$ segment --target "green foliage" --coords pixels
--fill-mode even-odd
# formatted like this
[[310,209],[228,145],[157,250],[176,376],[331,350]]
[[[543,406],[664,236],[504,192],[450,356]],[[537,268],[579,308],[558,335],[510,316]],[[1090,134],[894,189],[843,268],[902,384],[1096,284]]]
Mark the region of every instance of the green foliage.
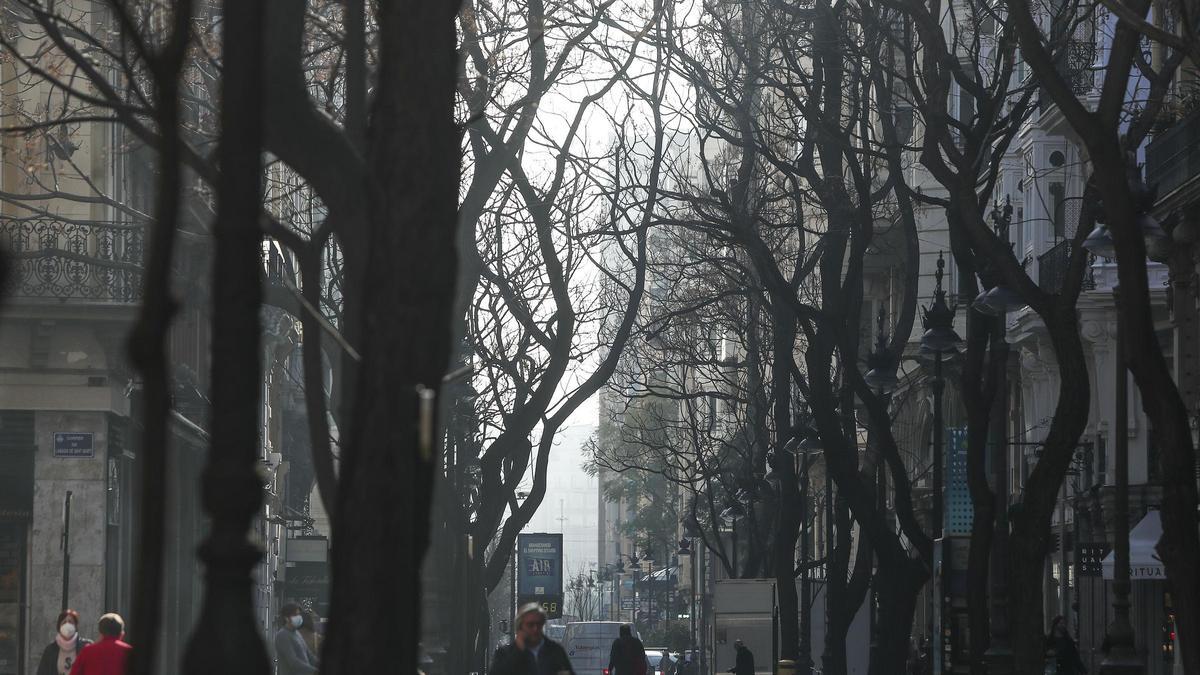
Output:
[[613,501],[621,501],[635,505],[630,515],[622,524],[623,533],[635,541],[639,555],[646,550],[653,552],[655,561],[664,564],[669,563],[674,550],[678,525],[681,521],[680,496],[678,487],[658,473],[642,471],[628,471],[609,483],[605,489],[606,497]]
[[641,638],[644,645],[648,648],[653,647],[660,648],[666,646],[672,653],[690,648],[690,624],[680,621],[676,621],[658,625],[652,629],[641,631]]

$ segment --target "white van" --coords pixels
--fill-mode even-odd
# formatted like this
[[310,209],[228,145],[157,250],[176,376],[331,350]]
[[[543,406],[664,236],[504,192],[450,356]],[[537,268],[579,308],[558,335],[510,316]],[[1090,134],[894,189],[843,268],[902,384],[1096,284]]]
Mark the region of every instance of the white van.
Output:
[[[576,675],[608,675],[607,668],[612,644],[619,636],[620,627],[625,623],[610,621],[568,622],[563,644]],[[633,635],[640,638],[637,628],[633,627]]]

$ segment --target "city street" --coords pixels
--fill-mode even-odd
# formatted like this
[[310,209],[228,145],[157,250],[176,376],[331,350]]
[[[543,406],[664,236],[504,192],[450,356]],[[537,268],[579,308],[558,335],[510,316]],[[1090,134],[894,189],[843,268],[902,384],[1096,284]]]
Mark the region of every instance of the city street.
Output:
[[728,0],[0,0],[0,675],[952,675],[1200,675],[1200,10],[1192,0]]

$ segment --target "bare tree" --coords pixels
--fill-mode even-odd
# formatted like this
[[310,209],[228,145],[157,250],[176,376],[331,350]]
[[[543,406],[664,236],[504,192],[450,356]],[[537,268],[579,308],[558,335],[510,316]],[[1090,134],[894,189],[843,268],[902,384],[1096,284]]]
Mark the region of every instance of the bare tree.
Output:
[[[1122,356],[1142,394],[1143,407],[1161,447],[1160,461],[1163,479],[1163,537],[1158,546],[1178,609],[1179,633],[1183,644],[1200,646],[1200,584],[1194,572],[1195,561],[1200,558],[1200,535],[1196,528],[1197,493],[1194,477],[1195,459],[1187,409],[1169,369],[1154,327],[1146,269],[1147,246],[1139,229],[1139,215],[1150,206],[1154,193],[1146,190],[1133,158],[1160,113],[1170,84],[1189,49],[1176,38],[1157,43],[1165,50],[1164,58],[1150,62],[1142,52],[1149,2],[1136,2],[1114,9],[1119,19],[1111,33],[1107,61],[1097,80],[1099,99],[1093,108],[1085,105],[1055,65],[1052,39],[1039,24],[1040,9],[1024,0],[1006,2],[1024,58],[1087,151],[1097,192],[1104,196],[1105,217],[1116,247],[1120,290],[1118,318],[1125,337]],[[1177,3],[1163,9],[1179,17],[1184,36],[1195,31],[1190,3]],[[1184,649],[1185,669],[1200,673],[1200,648]],[[1064,18],[1068,21],[1095,11],[1095,6],[1085,3],[1068,7]],[[1127,92],[1137,84],[1144,95],[1140,101],[1130,101]]]

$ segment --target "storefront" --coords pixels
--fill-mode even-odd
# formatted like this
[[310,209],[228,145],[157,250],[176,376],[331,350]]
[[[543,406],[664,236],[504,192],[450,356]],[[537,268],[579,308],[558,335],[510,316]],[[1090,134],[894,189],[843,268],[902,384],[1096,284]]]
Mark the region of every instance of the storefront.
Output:
[[[1175,675],[1183,673],[1174,634],[1172,601],[1164,568],[1154,549],[1162,535],[1160,513],[1149,509],[1130,531],[1131,620],[1134,628],[1136,654],[1144,662],[1146,675]],[[1098,546],[1088,546],[1097,549],[1097,555],[1087,555],[1082,567],[1077,566],[1079,624],[1078,635],[1081,656],[1090,672],[1097,672],[1104,657],[1103,644],[1108,627],[1113,618],[1113,598],[1112,583],[1116,559],[1109,545],[1104,545],[1104,554],[1098,566],[1091,563],[1098,557]]]
[[28,582],[27,555],[28,530],[33,506],[34,430],[34,413],[25,411],[0,411],[0,675],[14,675],[24,672],[27,655],[23,649],[27,620],[23,599],[26,595]]

